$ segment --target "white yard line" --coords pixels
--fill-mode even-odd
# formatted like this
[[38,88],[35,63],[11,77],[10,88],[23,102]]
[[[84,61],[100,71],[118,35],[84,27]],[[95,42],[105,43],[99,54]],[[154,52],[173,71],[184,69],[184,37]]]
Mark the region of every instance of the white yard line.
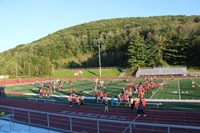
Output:
[[149,99],[151,99],[157,92],[160,88],[159,86],[157,89],[152,95]]
[[181,95],[180,86],[179,78],[178,80],[178,89],[179,95],[179,99],[181,99]]
[[[157,89],[152,95],[149,99],[153,99],[152,98],[161,87],[158,87]],[[164,78],[163,81],[164,83]],[[165,79],[165,81],[166,81],[166,80]]]

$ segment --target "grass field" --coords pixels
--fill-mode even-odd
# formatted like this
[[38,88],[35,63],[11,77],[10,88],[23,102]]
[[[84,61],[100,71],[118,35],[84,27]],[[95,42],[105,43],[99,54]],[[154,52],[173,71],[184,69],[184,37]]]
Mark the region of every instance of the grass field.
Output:
[[[99,75],[99,69],[78,69],[74,70],[57,70],[53,72],[53,77],[61,78],[65,77],[64,78],[68,77],[71,78],[92,78],[99,77],[100,73]],[[117,68],[113,69],[102,69],[101,77],[108,77],[106,78],[113,77],[119,77],[117,76],[121,73],[120,72]],[[78,72],[81,71],[84,73],[77,75],[74,74],[77,72]]]
[[[162,107],[158,108],[154,105],[154,109],[164,110],[195,111],[199,111],[200,105],[200,82],[200,78],[177,78],[173,79],[169,78],[163,79],[160,78],[153,81],[156,83],[165,82],[162,89],[158,86],[154,87],[155,92],[153,95],[152,92],[153,88],[151,87],[148,92],[145,93],[145,97],[150,103],[152,99],[154,103],[162,103]],[[53,99],[60,103],[64,103],[64,104],[68,103],[66,96],[69,95],[69,89],[73,87],[76,94],[80,96],[83,92],[86,97],[94,97],[94,88],[95,84],[94,79],[96,78],[90,78],[90,80],[85,80],[81,79],[74,79],[72,84],[69,83],[69,80],[63,80],[63,87],[62,91],[58,91],[53,93],[56,97],[51,97],[48,99]],[[10,98],[15,98],[26,99],[31,97],[41,99],[35,94],[39,94],[37,89],[40,87],[40,84],[22,84],[18,83],[17,85],[12,86],[0,87],[1,91],[6,95],[0,95]],[[139,81],[144,81],[144,79],[133,79],[126,82],[122,79],[116,80],[113,79],[112,84],[110,82],[109,77],[108,80],[104,80],[104,86],[107,88],[100,87],[96,88],[100,91],[107,92],[109,98],[116,98],[119,93],[121,93],[122,88],[128,88],[127,84],[133,83],[134,85],[130,86],[134,88],[135,85],[141,82]],[[89,100],[86,105],[93,106],[97,106],[93,100]],[[176,100],[195,101],[199,101],[199,102],[181,102]],[[192,87],[191,82],[193,81],[196,83],[196,87]],[[48,82],[45,87],[47,88],[50,86]],[[137,97],[137,94],[133,93],[133,97]],[[98,106],[103,106],[103,104],[98,104]],[[152,109],[151,105],[147,107]],[[24,93],[28,94],[30,95],[25,95]],[[123,107],[127,108],[124,106],[119,106]]]
[[[166,79],[157,79],[153,82],[158,83],[164,81],[164,84],[162,89],[158,86],[154,87],[155,92],[156,93],[152,94],[152,87],[150,87],[149,91],[145,93],[145,98],[148,99],[200,99],[200,79],[198,78],[192,78],[194,79],[188,78],[181,78],[173,79],[170,78]],[[69,95],[69,89],[73,87],[76,94],[81,96],[83,92],[87,96],[94,96],[94,87],[95,85],[94,80],[73,80],[73,84],[69,84],[69,81],[65,80],[67,81],[63,81],[63,87],[62,91],[54,92],[54,94],[59,95]],[[98,91],[100,91],[107,92],[108,96],[109,97],[113,98],[117,97],[118,94],[121,93],[122,88],[128,88],[127,83],[133,82],[131,83],[137,84],[141,81],[143,81],[143,79],[136,79],[130,80],[126,82],[121,79],[119,80],[113,80],[112,85],[109,80],[104,80],[104,86],[107,88],[99,87],[98,86]],[[37,94],[37,88],[39,88],[41,84],[32,84],[20,85],[21,84],[13,86],[7,87],[1,87],[1,91],[2,90],[6,92],[16,92],[33,93]],[[194,86],[192,88],[191,83],[193,80],[196,84],[195,88]],[[48,82],[45,87],[48,88],[49,84]],[[133,96],[136,97],[138,95],[133,93]],[[133,88],[134,88],[135,85],[129,86]]]

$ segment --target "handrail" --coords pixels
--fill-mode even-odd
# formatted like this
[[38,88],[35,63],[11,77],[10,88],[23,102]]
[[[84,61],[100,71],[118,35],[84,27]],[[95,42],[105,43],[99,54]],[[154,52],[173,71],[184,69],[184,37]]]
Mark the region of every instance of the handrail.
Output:
[[[49,115],[57,116],[66,117],[70,119],[70,124],[71,124],[73,123],[71,122],[73,118],[80,119],[95,121],[96,121],[97,125],[96,128],[97,126],[97,131],[101,130],[99,128],[99,127],[98,123],[100,122],[104,122],[104,123],[106,122],[120,124],[134,125],[149,126],[164,127],[168,128],[168,133],[170,132],[170,128],[188,129],[197,130],[199,130],[200,132],[200,127],[198,126],[192,126],[180,125],[164,124],[154,123],[138,122],[134,122],[118,120],[112,120],[96,118],[90,118],[82,116],[76,116],[64,114],[60,114],[47,112],[34,110],[18,108],[9,106],[6,106],[0,105],[0,109],[1,108],[11,109],[13,111],[10,113],[15,113],[15,111],[25,111],[29,113],[36,113],[48,115],[46,116],[49,118]],[[48,118],[47,120],[47,124],[48,122],[49,123],[49,120]],[[47,127],[52,128],[48,126],[50,125],[49,124],[48,125]],[[15,117],[15,114],[11,114],[14,115]],[[71,125],[70,125],[71,128],[72,125]],[[72,130],[74,129],[69,129]],[[29,122],[28,124],[30,124]]]

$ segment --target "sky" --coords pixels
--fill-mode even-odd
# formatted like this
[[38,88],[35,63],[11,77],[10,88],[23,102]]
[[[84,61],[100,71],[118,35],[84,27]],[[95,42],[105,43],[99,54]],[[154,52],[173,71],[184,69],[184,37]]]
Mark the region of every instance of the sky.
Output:
[[51,33],[55,32],[59,30],[80,24],[98,20],[115,18],[138,17],[160,16],[165,15],[185,15],[189,16],[194,15],[200,15],[200,0],[0,0],[0,52],[2,52],[16,47],[17,45],[30,43],[46,36]]

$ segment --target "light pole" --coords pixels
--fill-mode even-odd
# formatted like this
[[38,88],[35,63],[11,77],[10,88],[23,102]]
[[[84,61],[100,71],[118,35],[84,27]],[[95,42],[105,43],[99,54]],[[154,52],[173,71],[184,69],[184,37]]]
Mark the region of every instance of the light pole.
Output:
[[100,45],[101,41],[100,39],[97,39],[98,44],[99,56],[99,75],[101,79],[101,72],[102,74],[101,67],[101,56],[100,51],[101,53],[100,49]]

